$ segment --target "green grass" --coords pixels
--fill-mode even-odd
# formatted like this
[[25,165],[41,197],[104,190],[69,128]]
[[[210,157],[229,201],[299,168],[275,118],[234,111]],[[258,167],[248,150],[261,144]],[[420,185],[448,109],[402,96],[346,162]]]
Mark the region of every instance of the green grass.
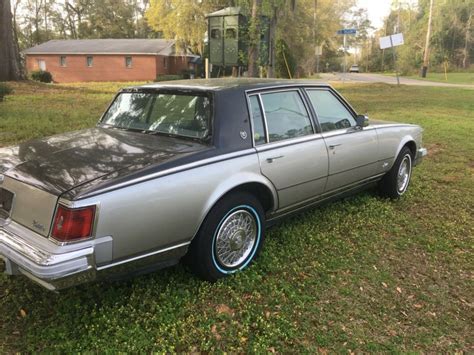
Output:
[[418,75],[408,76],[410,78],[431,81],[438,82],[442,82],[456,84],[467,84],[474,85],[474,73],[464,72],[457,73],[447,73],[447,81],[444,73],[428,73],[426,78],[422,78]]
[[[285,221],[270,230],[262,254],[256,263],[246,271],[215,284],[199,281],[181,265],[166,270],[121,282],[88,284],[55,294],[44,290],[22,277],[12,278],[0,274],[0,353],[16,352],[141,351],[173,352],[177,351],[290,352],[387,352],[413,351],[436,352],[472,351],[474,343],[473,309],[474,161],[474,91],[454,88],[419,87],[379,85],[345,85],[339,89],[360,113],[367,113],[373,118],[422,124],[425,129],[424,140],[430,155],[414,172],[409,192],[397,202],[381,199],[371,191],[315,209]],[[15,84],[16,93],[0,104],[0,145],[6,145],[32,138],[93,125],[112,97],[116,84],[68,86]]]
[[[447,83],[454,84],[463,84],[474,85],[474,72],[457,72],[447,73],[447,81],[444,73],[427,72],[427,78],[423,78],[418,75],[412,75],[402,76],[411,79],[423,80],[427,81]],[[395,76],[395,73],[383,73],[386,75]]]

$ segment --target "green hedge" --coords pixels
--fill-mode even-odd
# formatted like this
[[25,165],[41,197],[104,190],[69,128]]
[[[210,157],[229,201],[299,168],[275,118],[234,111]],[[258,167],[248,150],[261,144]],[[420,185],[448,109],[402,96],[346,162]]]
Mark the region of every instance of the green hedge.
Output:
[[52,75],[50,72],[46,71],[38,70],[39,71],[35,71],[31,72],[31,76],[32,80],[33,80],[45,83],[51,83],[53,80]]
[[179,80],[183,79],[183,75],[173,74],[159,74],[156,78],[155,82],[166,81]]
[[1,103],[4,99],[4,97],[12,93],[13,91],[11,87],[5,83],[0,83],[0,101]]

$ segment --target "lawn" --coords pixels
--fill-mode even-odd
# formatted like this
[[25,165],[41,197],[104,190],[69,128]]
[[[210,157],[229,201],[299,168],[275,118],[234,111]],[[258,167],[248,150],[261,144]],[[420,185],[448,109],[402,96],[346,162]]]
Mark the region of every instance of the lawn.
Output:
[[[10,278],[0,273],[0,353],[22,352],[139,351],[175,352],[179,351],[288,352],[413,351],[436,352],[473,351],[474,265],[473,261],[474,229],[474,91],[468,89],[382,85],[346,85],[339,89],[360,113],[367,113],[374,118],[421,124],[425,128],[424,143],[430,154],[414,172],[409,192],[401,200],[394,202],[380,198],[372,191],[314,209],[285,221],[270,230],[261,256],[249,270],[215,284],[199,281],[181,265],[166,270],[120,282],[87,284],[55,294],[44,290],[24,278]],[[118,84],[60,86],[15,84],[15,93],[0,104],[0,146],[64,131],[92,126],[111,99]]]
[[443,82],[455,84],[467,84],[474,85],[474,72],[461,72],[457,73],[447,73],[447,81],[444,73],[428,73],[426,78],[421,78],[418,76],[410,76],[410,78],[439,82]]
[[[427,78],[423,78],[418,75],[409,75],[404,77],[412,79],[423,80],[429,81],[446,83],[455,84],[463,84],[474,85],[474,72],[457,72],[447,73],[447,81],[444,73],[427,72]],[[396,74],[390,73],[386,73],[385,75],[394,76]]]

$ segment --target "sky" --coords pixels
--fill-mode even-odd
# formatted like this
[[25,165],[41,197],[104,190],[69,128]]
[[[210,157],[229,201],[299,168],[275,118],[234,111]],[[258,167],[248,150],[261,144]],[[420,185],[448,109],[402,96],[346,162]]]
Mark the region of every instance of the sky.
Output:
[[383,23],[383,19],[389,14],[392,0],[357,0],[357,7],[366,8],[368,11],[368,15],[371,22],[374,27],[378,28],[382,27]]

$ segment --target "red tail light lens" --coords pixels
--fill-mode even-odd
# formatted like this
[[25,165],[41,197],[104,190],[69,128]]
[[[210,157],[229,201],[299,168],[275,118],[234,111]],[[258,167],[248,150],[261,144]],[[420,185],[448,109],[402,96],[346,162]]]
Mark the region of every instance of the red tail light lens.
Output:
[[91,237],[95,213],[95,206],[91,206],[82,208],[72,209],[59,205],[55,216],[52,234],[53,238],[61,242],[66,242],[75,241]]

